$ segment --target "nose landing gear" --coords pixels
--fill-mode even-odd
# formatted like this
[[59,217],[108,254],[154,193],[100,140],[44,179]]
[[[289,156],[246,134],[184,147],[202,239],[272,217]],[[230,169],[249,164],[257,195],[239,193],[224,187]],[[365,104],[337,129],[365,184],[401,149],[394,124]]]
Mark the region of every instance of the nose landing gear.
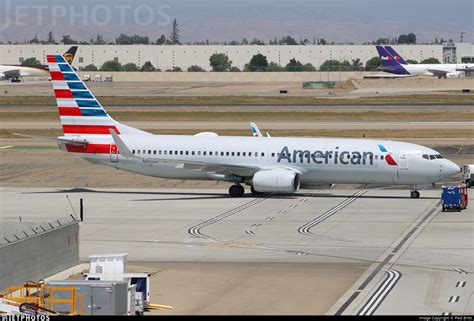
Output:
[[234,184],[236,185],[232,185],[229,189],[229,195],[232,197],[241,197],[244,195],[245,191],[244,187],[239,184]]

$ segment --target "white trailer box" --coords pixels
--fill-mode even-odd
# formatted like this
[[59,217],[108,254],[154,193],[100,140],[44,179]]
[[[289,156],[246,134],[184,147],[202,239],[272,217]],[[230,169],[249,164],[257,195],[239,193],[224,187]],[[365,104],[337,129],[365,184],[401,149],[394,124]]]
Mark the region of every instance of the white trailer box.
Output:
[[89,274],[121,274],[126,273],[127,253],[120,253],[118,254],[113,254],[95,255],[89,256],[90,263],[90,267]]

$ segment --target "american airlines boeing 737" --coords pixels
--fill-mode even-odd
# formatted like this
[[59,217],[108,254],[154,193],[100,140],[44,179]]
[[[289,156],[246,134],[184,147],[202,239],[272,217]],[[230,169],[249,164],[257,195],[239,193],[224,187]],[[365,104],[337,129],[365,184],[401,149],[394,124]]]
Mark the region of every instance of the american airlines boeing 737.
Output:
[[293,193],[302,188],[310,188],[314,185],[339,183],[362,184],[409,185],[413,187],[410,197],[417,198],[421,195],[416,189],[418,185],[430,184],[449,178],[460,171],[460,167],[429,148],[410,143],[382,140],[331,138],[297,138],[275,137],[226,137],[207,132],[192,136],[166,135],[154,135],[119,123],[111,117],[62,56],[50,54],[47,59],[64,134],[56,139],[61,149],[92,162],[143,175],[173,179],[204,180],[224,181],[233,183],[229,190],[231,197],[240,197],[246,192],[242,184],[250,185],[252,193]]

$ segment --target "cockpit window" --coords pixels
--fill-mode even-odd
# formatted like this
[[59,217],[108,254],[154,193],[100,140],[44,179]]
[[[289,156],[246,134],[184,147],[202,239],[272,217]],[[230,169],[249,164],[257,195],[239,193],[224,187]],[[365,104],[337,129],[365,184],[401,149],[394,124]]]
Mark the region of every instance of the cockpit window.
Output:
[[430,160],[432,160],[436,159],[435,155],[428,155],[430,156]]
[[435,155],[437,159],[443,159],[443,156],[439,154]]
[[422,158],[423,157],[425,159],[429,160],[429,156],[427,154],[423,154]]

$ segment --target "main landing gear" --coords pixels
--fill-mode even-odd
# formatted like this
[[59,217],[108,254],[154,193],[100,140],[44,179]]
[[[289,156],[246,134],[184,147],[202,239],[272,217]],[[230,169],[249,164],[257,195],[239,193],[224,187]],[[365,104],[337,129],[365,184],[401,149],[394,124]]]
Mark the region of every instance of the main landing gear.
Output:
[[239,184],[234,184],[236,185],[232,185],[229,189],[229,195],[232,197],[241,197],[244,195],[245,191],[244,187],[243,186]]
[[412,199],[417,199],[421,196],[420,195],[419,191],[415,190],[412,190],[410,195]]

